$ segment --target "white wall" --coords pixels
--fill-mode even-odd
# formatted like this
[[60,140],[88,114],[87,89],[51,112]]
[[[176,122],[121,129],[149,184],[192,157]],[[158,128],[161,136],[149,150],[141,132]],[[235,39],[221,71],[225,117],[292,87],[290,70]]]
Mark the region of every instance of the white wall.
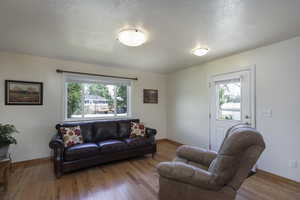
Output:
[[[243,69],[244,67],[256,65],[256,85],[257,127],[262,133],[265,139],[267,146],[259,162],[259,168],[294,180],[300,181],[300,105],[300,37],[243,53],[216,60],[202,65],[189,68],[170,74],[167,83],[168,93],[167,124],[168,130],[167,137],[173,140],[183,143],[201,146],[207,148],[209,141],[209,123],[208,119],[209,107],[208,80],[211,75]],[[265,109],[272,109],[273,113],[272,118],[264,117],[262,113]],[[298,160],[298,168],[289,168],[289,160]]]
[[[1,52],[0,55],[0,123],[10,123],[15,125],[21,134],[17,134],[18,145],[11,147],[11,151],[14,161],[21,161],[45,157],[49,156],[50,150],[48,146],[50,139],[55,133],[54,126],[62,120],[62,75],[56,73],[57,68],[68,70],[115,75],[119,75],[133,77],[138,77],[139,80],[135,82],[132,91],[133,91],[132,106],[133,116],[141,119],[147,126],[155,128],[158,130],[157,138],[166,138],[166,78],[164,75],[117,68],[105,67],[94,65],[46,58],[26,55]],[[4,106],[4,80],[8,79],[30,81],[39,81],[44,83],[44,106]],[[143,104],[143,88],[148,89],[159,89],[159,104]]]

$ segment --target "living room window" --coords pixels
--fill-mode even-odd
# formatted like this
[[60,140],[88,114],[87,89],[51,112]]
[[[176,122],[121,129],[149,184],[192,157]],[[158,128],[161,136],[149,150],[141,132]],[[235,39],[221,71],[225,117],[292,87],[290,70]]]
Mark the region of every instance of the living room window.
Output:
[[131,81],[127,80],[110,78],[102,77],[104,78],[99,78],[84,76],[65,75],[64,82],[65,87],[64,98],[64,118],[71,121],[80,120],[98,119],[105,118],[122,118],[130,116],[130,103],[131,85]]

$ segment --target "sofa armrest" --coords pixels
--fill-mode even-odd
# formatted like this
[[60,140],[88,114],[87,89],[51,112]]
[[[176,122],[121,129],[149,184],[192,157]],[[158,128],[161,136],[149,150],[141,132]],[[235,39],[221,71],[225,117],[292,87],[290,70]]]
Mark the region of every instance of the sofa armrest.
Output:
[[176,153],[178,157],[184,158],[191,161],[204,165],[207,167],[209,167],[212,161],[217,157],[217,153],[212,151],[211,151],[201,148],[193,146],[183,145],[177,149]]
[[150,128],[146,127],[146,134],[148,137],[153,136],[155,136],[157,134],[157,130],[155,129]]
[[64,149],[64,143],[61,137],[57,134],[53,136],[49,144],[49,147],[52,149],[58,149],[56,148]]
[[206,189],[211,190],[218,190],[222,187],[217,185],[216,185],[214,181],[213,182],[214,176],[214,175],[209,172],[181,162],[163,162],[157,165],[158,172],[162,177],[189,184]]
[[57,134],[53,136],[49,144],[49,146],[54,152],[53,158],[54,164],[54,170],[57,178],[59,178],[63,173],[62,169],[62,165],[64,158],[64,143],[60,136]]

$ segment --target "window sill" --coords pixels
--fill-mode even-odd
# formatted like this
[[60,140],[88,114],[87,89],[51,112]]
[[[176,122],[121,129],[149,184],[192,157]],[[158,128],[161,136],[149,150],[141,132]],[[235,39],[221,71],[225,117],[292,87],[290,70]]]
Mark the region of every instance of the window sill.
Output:
[[129,119],[133,118],[130,116],[117,116],[115,117],[109,117],[93,118],[86,118],[70,119],[64,119],[63,122],[78,122],[93,121],[97,120],[101,121],[110,120],[115,120],[126,119],[124,120]]

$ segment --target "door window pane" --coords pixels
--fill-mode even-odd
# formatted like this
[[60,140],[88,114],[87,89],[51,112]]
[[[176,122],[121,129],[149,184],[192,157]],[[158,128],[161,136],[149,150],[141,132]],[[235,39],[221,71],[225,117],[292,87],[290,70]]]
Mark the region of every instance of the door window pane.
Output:
[[233,81],[223,82],[217,83],[217,109],[217,119],[222,120],[241,120],[241,84],[240,80],[235,80],[237,81]]

